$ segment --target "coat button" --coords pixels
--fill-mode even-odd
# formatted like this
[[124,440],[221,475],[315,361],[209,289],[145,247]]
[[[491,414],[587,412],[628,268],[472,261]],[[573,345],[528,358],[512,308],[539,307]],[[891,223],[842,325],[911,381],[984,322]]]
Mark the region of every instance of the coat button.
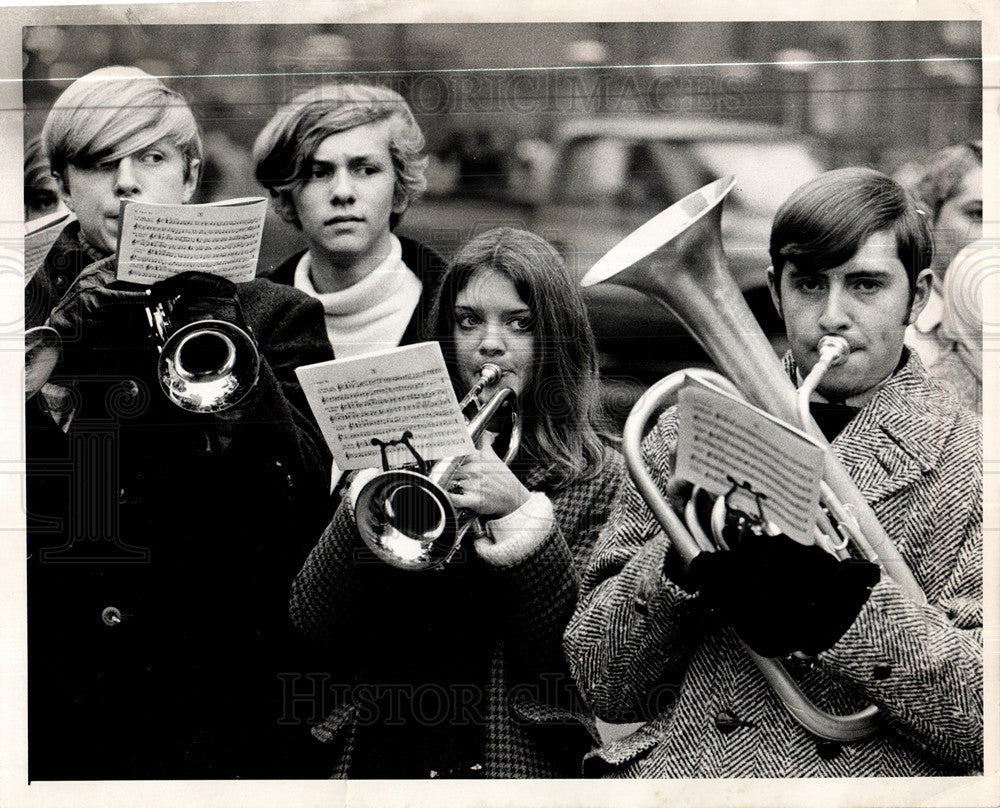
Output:
[[720,732],[725,735],[745,725],[730,709],[722,709],[716,715],[714,719],[715,725]]
[[101,614],[101,618],[104,624],[111,627],[121,624],[123,619],[122,614],[118,608],[111,606],[104,608]]
[[819,740],[817,743],[817,751],[819,756],[824,760],[833,760],[840,754],[842,747],[840,743],[828,740]]
[[886,664],[879,664],[874,667],[872,675],[875,680],[885,680],[891,675],[892,669],[890,665]]

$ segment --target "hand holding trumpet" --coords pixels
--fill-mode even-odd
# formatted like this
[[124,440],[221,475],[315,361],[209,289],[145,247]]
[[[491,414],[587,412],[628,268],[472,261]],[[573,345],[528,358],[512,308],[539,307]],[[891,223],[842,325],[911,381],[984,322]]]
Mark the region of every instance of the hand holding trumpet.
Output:
[[136,321],[142,323],[142,309],[148,302],[148,296],[142,286],[116,281],[117,257],[110,256],[87,267],[76,279],[49,315],[48,324],[57,331],[66,343],[85,341],[89,347],[96,347],[106,342],[111,346],[124,336],[120,330],[122,323],[128,322],[127,312],[133,313]]
[[[239,420],[243,415],[234,406],[245,400],[256,383],[261,361],[237,295],[234,282],[203,272],[182,272],[146,287],[115,279],[116,257],[110,256],[85,269],[53,311],[48,320],[67,346],[62,369],[68,375],[93,372],[95,351],[101,351],[100,369],[147,380],[151,373],[169,399],[183,409],[198,413],[214,413],[227,420]],[[151,345],[158,349],[159,362],[150,361]]]
[[468,455],[453,477],[448,493],[449,499],[457,509],[466,509],[486,517],[502,517],[511,514],[528,500],[530,493],[493,449],[491,445],[487,444]]
[[66,341],[83,340],[90,348],[108,341],[109,347],[120,346],[122,340],[131,336],[121,330],[136,327],[142,335],[149,330],[144,310],[148,306],[183,295],[186,305],[191,311],[190,320],[199,317],[216,317],[235,306],[235,285],[228,280],[202,272],[184,272],[147,287],[116,279],[117,256],[110,256],[91,265],[80,274],[49,316],[49,323]]

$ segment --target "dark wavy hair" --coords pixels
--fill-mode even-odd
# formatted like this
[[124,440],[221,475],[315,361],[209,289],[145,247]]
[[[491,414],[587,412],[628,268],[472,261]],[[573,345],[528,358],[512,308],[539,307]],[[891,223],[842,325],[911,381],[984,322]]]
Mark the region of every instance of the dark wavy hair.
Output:
[[920,272],[930,266],[933,255],[933,243],[927,214],[920,210],[915,198],[891,178],[873,169],[850,167],[827,172],[798,187],[778,210],[772,226],[769,250],[777,289],[786,262],[791,261],[797,266],[823,270],[839,266],[853,257],[864,239],[876,232],[891,229],[895,234],[898,257],[907,272],[912,302],[916,279]]
[[427,319],[425,337],[439,342],[457,388],[462,385],[457,379],[454,336],[455,324],[454,305],[458,295],[478,272],[491,270],[505,274],[533,313],[535,345],[534,365],[530,387],[522,392],[521,403],[524,432],[521,451],[542,466],[558,486],[593,477],[604,468],[608,444],[614,441],[607,427],[599,393],[599,376],[596,347],[582,297],[557,250],[543,239],[527,231],[499,227],[479,235],[461,247],[444,272]]

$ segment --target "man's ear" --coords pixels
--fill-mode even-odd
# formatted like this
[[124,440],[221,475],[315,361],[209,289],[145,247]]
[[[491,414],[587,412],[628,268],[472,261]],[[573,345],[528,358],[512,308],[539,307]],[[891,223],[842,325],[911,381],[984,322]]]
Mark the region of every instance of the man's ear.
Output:
[[408,208],[410,200],[408,194],[402,191],[394,193],[394,195],[391,212],[401,216]]
[[201,160],[192,158],[188,166],[187,174],[184,180],[184,185],[182,203],[188,203],[194,194],[197,188],[200,176]]
[[780,297],[780,291],[778,288],[778,282],[772,265],[767,268],[767,278],[768,286],[773,304],[780,318],[783,320],[783,314]]
[[913,297],[906,323],[908,325],[913,324],[925,306],[929,299],[932,286],[933,272],[930,268],[921,271],[918,275],[915,281]]
[[59,195],[66,207],[75,213],[75,210],[70,192],[67,184],[61,174],[57,172],[51,172],[56,181]]

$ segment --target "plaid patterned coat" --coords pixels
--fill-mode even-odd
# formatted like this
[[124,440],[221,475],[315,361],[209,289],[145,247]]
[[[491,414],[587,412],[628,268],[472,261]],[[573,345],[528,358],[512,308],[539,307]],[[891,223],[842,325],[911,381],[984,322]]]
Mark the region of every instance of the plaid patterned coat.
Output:
[[[536,468],[521,476],[529,490],[546,492],[554,506],[555,526],[541,546],[528,557],[510,567],[492,568],[464,546],[445,570],[425,573],[400,571],[376,560],[360,540],[347,504],[343,503],[294,582],[290,605],[291,617],[300,630],[327,651],[322,660],[337,693],[325,699],[312,735],[328,744],[333,777],[399,776],[397,769],[374,775],[357,773],[358,759],[387,758],[393,723],[436,721],[444,734],[458,735],[470,714],[479,728],[477,758],[481,770],[454,775],[504,778],[579,777],[583,755],[593,746],[592,721],[584,716],[562,653],[561,636],[576,604],[580,573],[612,506],[625,472],[621,456],[611,449],[602,474],[568,487],[554,489]],[[461,704],[436,702],[436,716],[390,714],[400,704],[379,696],[404,686],[416,705],[421,689],[452,695],[472,712],[458,713]]]
[[[705,628],[698,600],[662,574],[668,542],[629,480],[583,578],[580,604],[564,638],[572,670],[595,715],[612,722],[646,721],[644,727],[588,756],[588,773],[625,777],[756,777],[954,775],[983,769],[982,662],[982,466],[980,422],[932,382],[914,355],[843,430],[832,446],[926,592],[929,606],[912,604],[885,575],[852,626],[834,646],[796,674],[797,682],[817,705],[840,715],[876,703],[884,715],[884,726],[870,739],[842,745],[815,738],[789,716],[730,630]],[[644,452],[662,487],[670,469],[667,448],[675,442],[676,422],[668,411],[645,440]]]

